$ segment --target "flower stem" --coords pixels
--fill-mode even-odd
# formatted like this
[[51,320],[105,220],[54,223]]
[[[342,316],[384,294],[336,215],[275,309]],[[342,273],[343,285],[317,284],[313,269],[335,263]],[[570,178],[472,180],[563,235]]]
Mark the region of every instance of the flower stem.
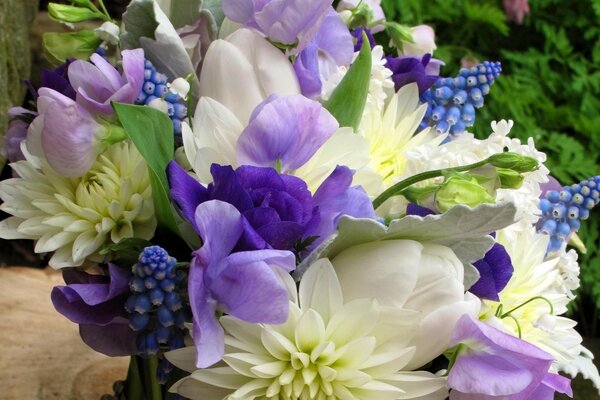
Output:
[[149,397],[148,400],[163,400],[162,392],[162,388],[157,378],[158,360],[157,355],[153,355],[143,360],[146,382],[147,386],[146,389],[148,392]]
[[126,381],[126,398],[129,400],[144,400],[143,392],[143,388],[141,379],[140,374],[140,370],[138,365],[136,356],[131,356]]
[[464,172],[484,166],[489,162],[489,158],[479,162],[458,167],[428,171],[415,175],[393,185],[378,196],[373,202],[373,207],[376,209],[382,205],[385,201],[394,196],[400,195],[402,191],[414,184],[422,181],[442,176],[449,173],[456,172]]

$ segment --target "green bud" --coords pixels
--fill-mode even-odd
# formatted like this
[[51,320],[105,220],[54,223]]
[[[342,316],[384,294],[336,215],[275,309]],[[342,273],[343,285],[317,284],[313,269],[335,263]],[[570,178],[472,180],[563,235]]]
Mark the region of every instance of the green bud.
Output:
[[361,2],[357,7],[352,10],[351,16],[347,23],[348,27],[352,29],[363,26],[370,26],[370,24],[374,23],[374,16],[372,8],[367,4],[365,2]]
[[521,187],[525,177],[521,174],[511,169],[501,168],[497,168],[497,173],[500,180],[500,187],[506,189],[517,189]]
[[84,7],[93,8],[94,6],[91,0],[69,0],[69,2],[75,5]]
[[101,141],[107,145],[111,145],[120,142],[124,140],[128,137],[123,127],[119,125],[117,125],[107,122],[103,123],[104,131],[104,137],[101,138]]
[[48,8],[49,16],[53,19],[60,22],[64,22],[73,23],[101,18],[102,18],[102,15],[88,8],[84,8],[75,6],[61,4],[55,3],[49,3]]
[[398,50],[402,50],[405,42],[411,43],[415,43],[412,34],[411,28],[407,26],[400,24],[396,22],[386,21],[385,24],[385,28],[393,44]]
[[516,153],[510,152],[505,152],[503,153],[495,154],[488,159],[489,163],[496,167],[501,168],[510,169],[519,173],[531,172],[537,170],[539,167],[539,163],[534,158],[520,155]]
[[461,204],[474,207],[483,203],[493,203],[496,201],[485,188],[480,185],[476,178],[468,175],[455,175],[450,177],[442,184],[435,197],[436,206],[442,213],[457,205]]
[[43,46],[46,57],[50,62],[56,65],[63,63],[69,58],[86,59],[93,53],[102,42],[93,31],[81,30],[81,31],[61,33],[55,33],[49,32],[43,34]]
[[417,187],[411,186],[401,192],[401,194],[408,200],[413,203],[421,205],[425,203],[428,199],[438,191],[441,185],[431,185],[429,186],[421,187]]

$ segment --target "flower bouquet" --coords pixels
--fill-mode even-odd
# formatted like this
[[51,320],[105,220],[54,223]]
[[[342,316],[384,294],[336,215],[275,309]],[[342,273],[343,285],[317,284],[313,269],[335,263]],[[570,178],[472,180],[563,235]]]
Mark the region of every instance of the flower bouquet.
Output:
[[434,31],[426,26],[409,27],[387,20],[377,0],[132,0],[119,26],[108,15],[102,1],[70,0],[71,5],[49,4],[50,17],[69,24],[96,19],[103,21],[97,29],[44,35],[47,55],[62,66],[45,73],[41,86],[34,91],[36,109],[11,109],[12,124],[4,143],[14,176],[0,183],[1,210],[11,215],[0,223],[0,238],[34,240],[36,253],[49,254],[49,266],[62,269],[66,285],[54,287],[51,296],[56,310],[79,326],[82,340],[94,350],[112,356],[132,356],[127,379],[115,394],[118,399],[428,399],[553,399],[556,392],[572,395],[569,376],[581,374],[600,388],[598,372],[571,319],[563,316],[579,284],[576,251],[566,247],[577,240],[576,231],[600,199],[600,176],[564,188],[551,177],[531,139],[525,144],[510,138],[511,121],[497,121],[482,141],[468,132],[502,68],[499,62],[483,62],[452,77],[441,77],[442,61],[434,58]]

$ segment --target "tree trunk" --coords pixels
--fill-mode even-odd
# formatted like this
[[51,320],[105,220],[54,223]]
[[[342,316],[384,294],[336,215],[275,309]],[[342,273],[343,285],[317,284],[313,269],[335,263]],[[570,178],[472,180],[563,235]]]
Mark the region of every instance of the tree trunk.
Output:
[[[38,6],[38,0],[0,0],[0,137],[3,137],[8,125],[7,109],[11,107],[21,105],[26,91],[25,87],[22,83],[22,79],[28,78],[31,66],[31,60],[29,42],[29,27],[37,12]],[[4,160],[0,158],[0,165],[4,165]],[[2,143],[0,140],[0,148]]]

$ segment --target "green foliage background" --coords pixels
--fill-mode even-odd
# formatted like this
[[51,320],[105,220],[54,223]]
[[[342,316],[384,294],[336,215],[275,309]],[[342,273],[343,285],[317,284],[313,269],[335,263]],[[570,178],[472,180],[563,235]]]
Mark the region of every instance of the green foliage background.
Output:
[[[482,137],[490,133],[491,120],[512,119],[515,123],[511,134],[525,142],[528,137],[533,137],[537,148],[548,154],[547,165],[553,174],[562,184],[571,184],[600,173],[600,0],[529,0],[531,11],[522,25],[507,22],[501,0],[382,0],[388,20],[395,20],[407,25],[427,24],[435,28],[437,48],[435,56],[446,62],[442,76],[455,76],[464,60],[497,60],[503,63],[503,72],[485,100],[485,107],[478,111],[474,133]],[[579,299],[579,315],[585,335],[599,334],[597,320],[600,307],[600,210],[594,210],[592,218],[583,224],[580,234],[589,252],[580,257],[582,287]]]

